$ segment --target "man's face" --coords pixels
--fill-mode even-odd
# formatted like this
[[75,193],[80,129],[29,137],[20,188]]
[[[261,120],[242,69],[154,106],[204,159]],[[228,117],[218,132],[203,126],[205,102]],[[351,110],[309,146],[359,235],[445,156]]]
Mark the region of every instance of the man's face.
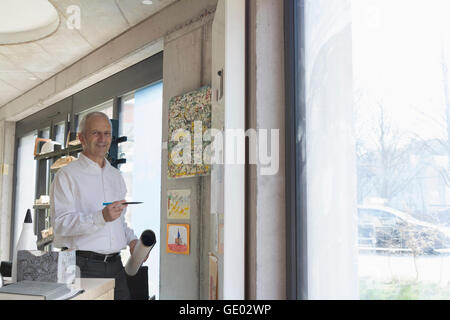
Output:
[[100,116],[95,116],[90,118],[89,118],[85,125],[85,133],[79,133],[79,139],[83,146],[83,150],[86,156],[96,158],[104,158],[110,147],[112,139],[111,128],[109,121],[105,118]]

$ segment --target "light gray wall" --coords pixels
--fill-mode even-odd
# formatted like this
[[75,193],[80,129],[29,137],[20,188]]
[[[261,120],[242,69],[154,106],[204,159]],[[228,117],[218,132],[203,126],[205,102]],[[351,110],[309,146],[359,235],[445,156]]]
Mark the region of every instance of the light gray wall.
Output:
[[[168,150],[164,148],[162,155],[161,199],[161,243],[160,268],[160,299],[208,299],[208,261],[210,221],[210,176],[175,179],[167,179]],[[215,8],[209,6],[210,11],[200,19],[194,18],[194,23],[186,26],[181,30],[165,39],[164,52],[164,72],[163,79],[164,83],[163,104],[163,144],[168,142],[168,107],[170,99],[175,96],[192,91],[206,85],[211,85],[211,40],[212,20]],[[190,223],[190,256],[166,253],[165,247],[166,243],[167,223]],[[190,221],[182,220],[167,220],[167,191],[174,189],[191,189]]]

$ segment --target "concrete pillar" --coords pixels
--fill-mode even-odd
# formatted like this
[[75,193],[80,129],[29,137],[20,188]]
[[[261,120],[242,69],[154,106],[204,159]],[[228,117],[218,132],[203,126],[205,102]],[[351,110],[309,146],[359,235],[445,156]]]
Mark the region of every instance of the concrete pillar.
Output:
[[[285,221],[285,170],[284,166],[285,142],[284,134],[285,130],[284,65],[284,30],[283,1],[275,0],[257,0],[250,1],[249,28],[249,64],[247,69],[249,73],[249,95],[247,119],[247,127],[257,131],[259,143],[256,150],[250,148],[249,152],[257,152],[258,164],[249,166],[247,176],[247,192],[248,196],[247,215],[247,244],[246,297],[250,299],[286,299],[286,249],[285,234],[286,230]],[[270,174],[266,173],[267,166],[262,163],[259,151],[267,147],[261,137],[262,130],[267,130],[267,136],[269,144],[268,154],[277,152],[278,164]],[[278,150],[270,143],[272,134],[276,134],[278,129],[279,138],[274,140],[278,143]]]
[[0,261],[10,261],[10,244],[12,207],[13,183],[14,162],[15,130],[15,123],[2,120],[0,122]]
[[[175,179],[168,179],[168,151],[165,147],[162,154],[161,199],[161,238],[160,267],[160,300],[168,299],[175,300],[179,299],[192,300],[208,298],[208,263],[210,215],[210,176]],[[213,11],[201,19],[192,18],[193,23],[184,25],[184,28],[166,36],[164,43],[164,69],[163,79],[164,83],[163,104],[163,131],[162,135],[164,144],[168,143],[168,136],[169,102],[171,98],[194,90],[206,85],[211,85],[211,35]],[[167,230],[165,226],[169,223],[185,223],[190,225],[190,256],[177,255],[165,252]],[[167,220],[167,190],[180,190],[187,189],[191,190],[190,221]]]

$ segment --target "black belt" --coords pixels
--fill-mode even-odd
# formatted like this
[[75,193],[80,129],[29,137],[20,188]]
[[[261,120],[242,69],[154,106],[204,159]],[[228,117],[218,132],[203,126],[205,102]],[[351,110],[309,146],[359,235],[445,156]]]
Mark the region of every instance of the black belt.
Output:
[[106,254],[100,254],[95,252],[89,251],[83,251],[77,250],[76,252],[76,256],[87,258],[87,259],[98,260],[105,262],[109,262],[114,261],[119,258],[120,258],[120,253]]

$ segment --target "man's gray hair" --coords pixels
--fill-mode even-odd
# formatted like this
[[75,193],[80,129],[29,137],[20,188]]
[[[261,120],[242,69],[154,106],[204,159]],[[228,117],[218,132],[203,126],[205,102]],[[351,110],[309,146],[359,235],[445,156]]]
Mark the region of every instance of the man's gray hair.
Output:
[[105,113],[101,112],[95,111],[87,114],[83,117],[79,125],[79,129],[78,131],[84,136],[85,134],[86,124],[89,119],[93,117],[99,117],[97,116],[103,117],[108,120],[112,130],[112,125],[111,121],[108,116]]

